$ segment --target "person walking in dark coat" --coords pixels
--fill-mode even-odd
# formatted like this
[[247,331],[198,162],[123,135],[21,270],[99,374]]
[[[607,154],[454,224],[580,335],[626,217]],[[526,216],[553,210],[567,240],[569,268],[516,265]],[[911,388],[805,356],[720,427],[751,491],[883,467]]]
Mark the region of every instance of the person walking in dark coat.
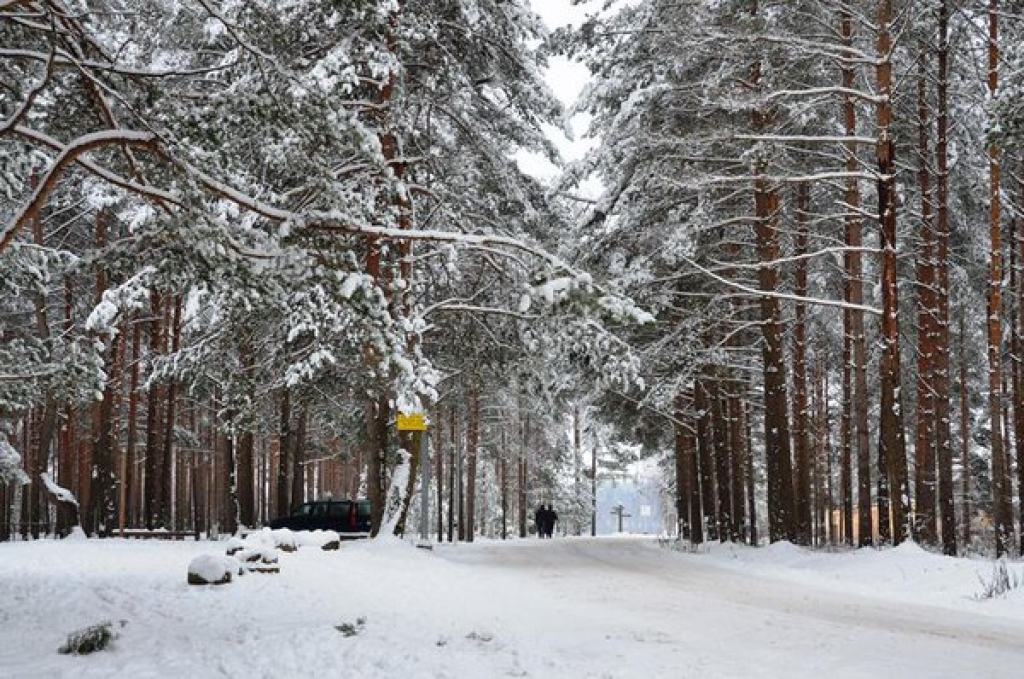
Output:
[[550,503],[545,510],[545,527],[546,537],[550,539],[553,535],[554,526],[558,519],[558,514],[554,511],[553,507]]
[[539,538],[545,538],[545,533],[547,512],[543,504],[538,506],[534,516],[536,530]]

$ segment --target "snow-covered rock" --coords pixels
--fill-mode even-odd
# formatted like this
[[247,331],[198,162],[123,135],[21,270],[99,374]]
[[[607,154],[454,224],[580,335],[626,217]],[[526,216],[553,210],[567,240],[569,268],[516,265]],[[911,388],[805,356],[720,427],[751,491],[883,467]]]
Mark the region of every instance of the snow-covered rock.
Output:
[[247,548],[248,544],[246,541],[238,537],[232,537],[227,540],[225,547],[227,556],[234,556],[239,552]]
[[340,542],[340,538],[338,532],[327,530],[316,530],[312,531],[298,531],[293,533],[297,545],[301,547],[317,547],[325,550],[338,549]]
[[238,559],[227,555],[203,554],[192,559],[188,571],[188,582],[195,585],[212,584],[217,585],[230,583],[236,575],[242,575],[244,570]]

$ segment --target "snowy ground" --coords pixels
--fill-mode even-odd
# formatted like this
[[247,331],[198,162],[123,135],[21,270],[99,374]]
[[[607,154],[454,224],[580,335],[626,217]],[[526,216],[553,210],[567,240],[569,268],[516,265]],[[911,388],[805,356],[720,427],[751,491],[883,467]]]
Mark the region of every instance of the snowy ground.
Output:
[[[648,538],[534,540],[439,546],[428,552],[397,542],[344,544],[340,551],[325,552],[309,546],[282,556],[280,575],[251,574],[223,587],[186,585],[187,564],[199,553],[222,553],[223,543],[92,540],[0,544],[0,678],[66,677],[219,677],[486,678],[503,676],[568,678],[733,677],[1012,677],[1024,675],[1024,588],[999,599],[976,601],[980,576],[991,577],[992,562],[938,557],[913,547],[832,554],[807,552],[785,544],[757,550],[716,545],[711,551],[692,555],[662,548]],[[126,621],[112,649],[84,657],[56,653],[71,631],[105,620]],[[347,624],[357,633],[348,637],[335,628]],[[1019,577],[1024,567],[1019,562],[1009,566]]]

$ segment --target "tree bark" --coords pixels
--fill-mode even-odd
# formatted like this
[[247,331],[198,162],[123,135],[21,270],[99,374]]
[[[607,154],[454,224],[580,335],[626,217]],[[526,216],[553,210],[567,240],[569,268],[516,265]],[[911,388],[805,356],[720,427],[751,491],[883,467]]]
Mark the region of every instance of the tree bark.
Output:
[[[844,476],[844,527],[847,543],[852,545],[853,533],[852,498],[852,462],[846,449],[851,444],[855,446],[857,466],[857,544],[862,547],[873,544],[871,463],[868,415],[867,365],[868,359],[864,315],[861,310],[846,308],[844,312],[844,419],[844,458],[841,471]],[[852,177],[847,179],[844,198],[848,212],[845,225],[844,280],[844,298],[850,305],[864,305],[862,258],[859,248],[863,247],[860,191],[858,181]],[[840,13],[840,25],[845,60],[841,71],[843,87],[851,92],[856,85],[853,64],[857,61],[853,48],[853,20],[849,2],[843,1]],[[844,123],[846,137],[857,136],[857,118],[854,98],[848,95],[844,100]],[[846,172],[854,173],[861,170],[855,143],[851,141],[845,145]]]
[[916,436],[915,445],[915,488],[914,537],[918,543],[930,546],[937,544],[936,486],[935,425],[935,402],[937,397],[934,381],[938,311],[935,299],[936,274],[935,265],[935,236],[931,190],[929,121],[930,109],[927,97],[925,58],[926,52],[923,48],[919,61],[918,90],[918,177],[921,200],[920,246],[917,264],[917,290],[918,336]]
[[466,525],[465,538],[467,542],[473,542],[476,531],[476,483],[480,427],[480,399],[479,386],[474,379],[469,390],[466,447],[466,514],[465,519]]
[[[796,302],[793,335],[793,439],[795,458],[795,483],[794,521],[795,543],[802,545],[812,545],[812,515],[813,509],[811,491],[812,462],[809,447],[807,365],[807,311],[805,302]],[[797,187],[796,212],[796,227],[794,254],[797,258],[794,274],[794,295],[803,298],[808,296],[808,266],[806,256],[808,249],[808,213],[810,206],[810,191],[808,183],[800,183]]]
[[294,448],[293,441],[291,391],[286,387],[281,391],[279,409],[279,450],[276,480],[276,511],[279,516],[285,516],[291,512],[290,501],[289,471],[291,467],[290,460]]
[[[164,449],[162,458],[163,468],[162,478],[163,488],[161,492],[165,500],[163,525],[170,527],[176,510],[173,490],[177,479],[175,475],[175,459],[177,454],[174,434],[176,425],[178,381],[172,377],[166,389],[165,434],[163,438]],[[170,352],[176,355],[180,348],[182,299],[178,294],[174,299],[173,311],[168,309],[165,318],[166,325],[164,342],[166,350],[167,337],[171,342]]]
[[297,425],[294,433],[290,455],[292,469],[291,474],[290,499],[290,505],[292,509],[296,508],[304,502],[305,473],[311,473],[304,463],[306,459],[306,444],[308,421],[308,408],[304,403],[300,410]]
[[970,450],[970,416],[968,382],[968,364],[966,322],[966,313],[962,310],[959,319],[959,337],[960,341],[959,370],[960,392],[960,431],[962,446],[961,457],[962,475],[962,499],[963,543],[965,547],[970,546],[972,533],[971,522],[973,511],[973,503],[971,499],[971,478],[973,473]]
[[730,458],[728,411],[720,371],[716,370],[709,383],[710,395],[712,442],[714,451],[715,473],[717,508],[716,515],[717,521],[716,532],[721,543],[733,539],[731,527],[733,522],[732,515],[731,465]]
[[674,458],[677,524],[678,535],[680,540],[689,539],[691,534],[690,499],[692,493],[691,458],[695,453],[695,443],[693,430],[686,421],[686,412],[688,404],[685,395],[680,391],[675,400],[674,419],[673,423],[674,431]]
[[1021,219],[1019,210],[1024,208],[1024,183],[1018,187],[1019,194],[1018,215],[1014,218],[1016,239],[1013,245],[1017,253],[1014,286],[1017,302],[1015,314],[1013,351],[1014,371],[1014,422],[1018,484],[1019,519],[1022,532],[1020,544],[1020,554],[1024,557],[1024,305],[1024,251],[1024,220]]
[[[166,499],[162,494],[164,487],[162,476],[164,468],[163,459],[164,447],[162,442],[163,430],[163,386],[155,382],[150,387],[147,397],[146,432],[146,444],[144,510],[147,529],[154,529],[163,526]],[[162,346],[164,305],[162,295],[154,291],[151,295],[151,319],[149,325],[150,363],[162,352]]]
[[760,177],[756,180],[755,202],[757,251],[760,264],[759,273],[760,290],[766,293],[760,297],[765,414],[764,418],[769,537],[772,542],[795,539],[793,484],[785,363],[784,338],[779,300],[772,295],[777,291],[779,277],[775,262],[779,259],[780,248],[778,238],[779,201],[777,189],[771,186],[766,178]]
[[[1008,472],[1007,454],[1002,439],[1002,363],[1001,359],[1002,339],[1002,280],[1003,276],[1001,230],[1001,149],[994,141],[988,145],[989,169],[989,277],[987,309],[988,363],[988,406],[991,431],[993,514],[997,558],[1011,552],[1013,537],[1013,523],[1011,501],[1011,484]],[[990,0],[988,14],[988,87],[990,98],[994,100],[998,89],[999,43],[999,0]]]
[[949,60],[948,0],[939,0],[938,15],[939,42],[937,59],[936,98],[936,204],[935,255],[936,264],[935,301],[937,312],[934,364],[935,447],[938,465],[938,505],[940,516],[940,532],[944,551],[948,556],[957,554],[957,543],[953,478],[953,460],[951,422],[951,396],[949,247],[950,231],[949,221],[948,152],[949,108],[948,102]]
[[877,12],[877,43],[876,90],[880,98],[877,108],[877,131],[876,158],[879,175],[877,183],[881,254],[880,277],[882,293],[882,354],[880,362],[880,383],[881,399],[878,458],[879,468],[878,491],[879,533],[883,541],[890,535],[893,542],[898,545],[908,537],[909,495],[903,410],[902,406],[899,334],[896,240],[896,181],[895,145],[891,135],[892,113],[892,40],[890,31],[893,14],[891,0],[879,0]]
[[436,495],[436,527],[437,541],[441,542],[444,538],[444,473],[445,469],[444,460],[444,444],[443,433],[444,429],[443,408],[439,403],[435,410],[433,433],[434,435]]
[[705,385],[705,380],[698,380],[695,386],[696,432],[699,463],[699,496],[701,500],[701,514],[702,524],[700,528],[703,537],[712,540],[718,540],[715,494],[714,469],[710,428],[711,416],[708,392]]
[[[704,542],[705,537],[702,494],[702,466],[706,460],[701,458],[701,438],[699,420],[690,419],[694,425],[691,430],[693,438],[685,442],[691,447],[688,462],[689,495],[688,495],[690,526],[690,541],[692,545],[698,545]],[[701,417],[700,406],[697,402],[696,395],[700,387],[695,387],[695,392],[685,394],[685,404],[695,409],[697,418]]]
[[730,381],[730,386],[735,389],[735,393],[730,393],[728,399],[731,451],[731,474],[732,510],[730,526],[731,538],[732,542],[742,542],[744,538],[744,529],[746,518],[744,473],[745,461],[749,453],[749,445],[744,424],[743,401],[743,396],[740,390],[741,384],[738,380]]

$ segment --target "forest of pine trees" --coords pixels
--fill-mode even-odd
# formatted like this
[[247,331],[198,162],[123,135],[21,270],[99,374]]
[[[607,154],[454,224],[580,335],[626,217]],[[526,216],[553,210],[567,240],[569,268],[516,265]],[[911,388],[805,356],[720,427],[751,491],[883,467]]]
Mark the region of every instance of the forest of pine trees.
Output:
[[[318,496],[369,497],[376,527],[406,528],[421,464],[419,443],[393,426],[398,413],[425,412],[429,420],[431,530],[443,541],[527,535],[533,506],[554,500],[567,530],[590,532],[597,483],[639,451],[660,463],[679,536],[694,543],[708,540],[863,546],[914,541],[947,554],[1024,551],[1024,463],[1024,3],[1008,0],[731,0],[614,2],[579,26],[548,31],[525,0],[155,0],[0,0],[0,540],[84,531],[109,536],[126,527],[222,534],[257,525]],[[538,180],[516,165],[523,149],[561,163],[547,130],[587,113],[596,146],[551,181]],[[565,112],[544,79],[545,63],[556,54],[585,63],[592,77],[573,110]]]

